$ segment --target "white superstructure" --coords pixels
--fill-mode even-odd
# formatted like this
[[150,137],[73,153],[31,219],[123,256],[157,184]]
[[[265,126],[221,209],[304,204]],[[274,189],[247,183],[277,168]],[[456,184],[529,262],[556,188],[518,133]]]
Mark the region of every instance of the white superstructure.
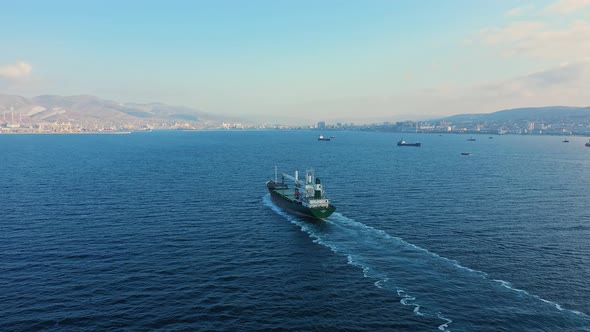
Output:
[[283,172],[282,176],[294,181],[295,191],[295,199],[300,202],[304,207],[313,208],[329,207],[329,199],[324,196],[323,189],[319,178],[315,178],[315,184],[314,181],[314,173],[312,169],[308,169],[306,172],[305,181],[301,182],[298,177],[298,171],[295,171],[295,177],[289,175]]

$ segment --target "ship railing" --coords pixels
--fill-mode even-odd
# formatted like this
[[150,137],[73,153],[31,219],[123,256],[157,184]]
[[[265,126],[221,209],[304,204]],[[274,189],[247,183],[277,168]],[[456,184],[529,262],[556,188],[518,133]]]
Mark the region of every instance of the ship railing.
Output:
[[304,202],[306,207],[312,208],[323,207],[328,207],[329,205],[329,200],[327,199],[322,199],[318,200],[316,199],[312,199]]

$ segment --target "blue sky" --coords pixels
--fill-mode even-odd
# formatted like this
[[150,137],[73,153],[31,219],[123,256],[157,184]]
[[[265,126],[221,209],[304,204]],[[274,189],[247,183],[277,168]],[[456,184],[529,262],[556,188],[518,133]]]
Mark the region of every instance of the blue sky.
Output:
[[351,121],[358,122],[427,118],[459,113],[479,113],[514,107],[556,105],[588,106],[590,101],[584,85],[590,86],[590,0],[516,1],[512,0],[478,1],[457,0],[321,1],[43,1],[0,2],[0,93],[30,96],[45,94],[71,95],[88,94],[124,102],[160,102],[197,108],[207,112],[279,122]]

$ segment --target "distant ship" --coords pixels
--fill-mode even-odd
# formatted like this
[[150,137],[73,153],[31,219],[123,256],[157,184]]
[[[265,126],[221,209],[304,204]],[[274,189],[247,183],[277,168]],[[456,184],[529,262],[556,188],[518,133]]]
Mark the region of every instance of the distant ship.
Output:
[[467,138],[467,141],[476,141],[476,139],[472,137],[471,136],[468,140]]
[[585,145],[586,147],[590,147],[590,138],[589,140]]
[[565,139],[561,142],[565,143],[569,143],[570,141],[566,139]]
[[[330,216],[337,208],[330,203],[329,198],[324,195],[323,189],[319,178],[314,178],[313,170],[307,170],[304,182],[298,179],[298,171],[295,171],[295,177],[283,173],[281,182],[278,183],[276,167],[275,169],[275,180],[266,182],[267,187],[271,195],[271,198],[277,205],[295,215],[317,220],[323,220]],[[285,182],[285,177],[293,181],[293,186],[291,189]]]
[[409,143],[402,139],[398,143],[397,141],[397,146],[407,146],[420,147],[421,145],[421,143]]
[[330,141],[331,138],[325,137],[322,135],[321,134],[318,138],[319,141]]

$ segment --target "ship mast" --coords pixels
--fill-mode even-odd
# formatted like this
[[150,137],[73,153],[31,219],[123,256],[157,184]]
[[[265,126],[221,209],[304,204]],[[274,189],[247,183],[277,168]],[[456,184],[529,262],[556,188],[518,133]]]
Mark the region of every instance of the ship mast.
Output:
[[295,177],[292,176],[288,174],[284,173],[282,175],[283,177],[293,181],[294,181],[296,186],[297,185],[299,184],[298,173],[298,171],[295,171]]

